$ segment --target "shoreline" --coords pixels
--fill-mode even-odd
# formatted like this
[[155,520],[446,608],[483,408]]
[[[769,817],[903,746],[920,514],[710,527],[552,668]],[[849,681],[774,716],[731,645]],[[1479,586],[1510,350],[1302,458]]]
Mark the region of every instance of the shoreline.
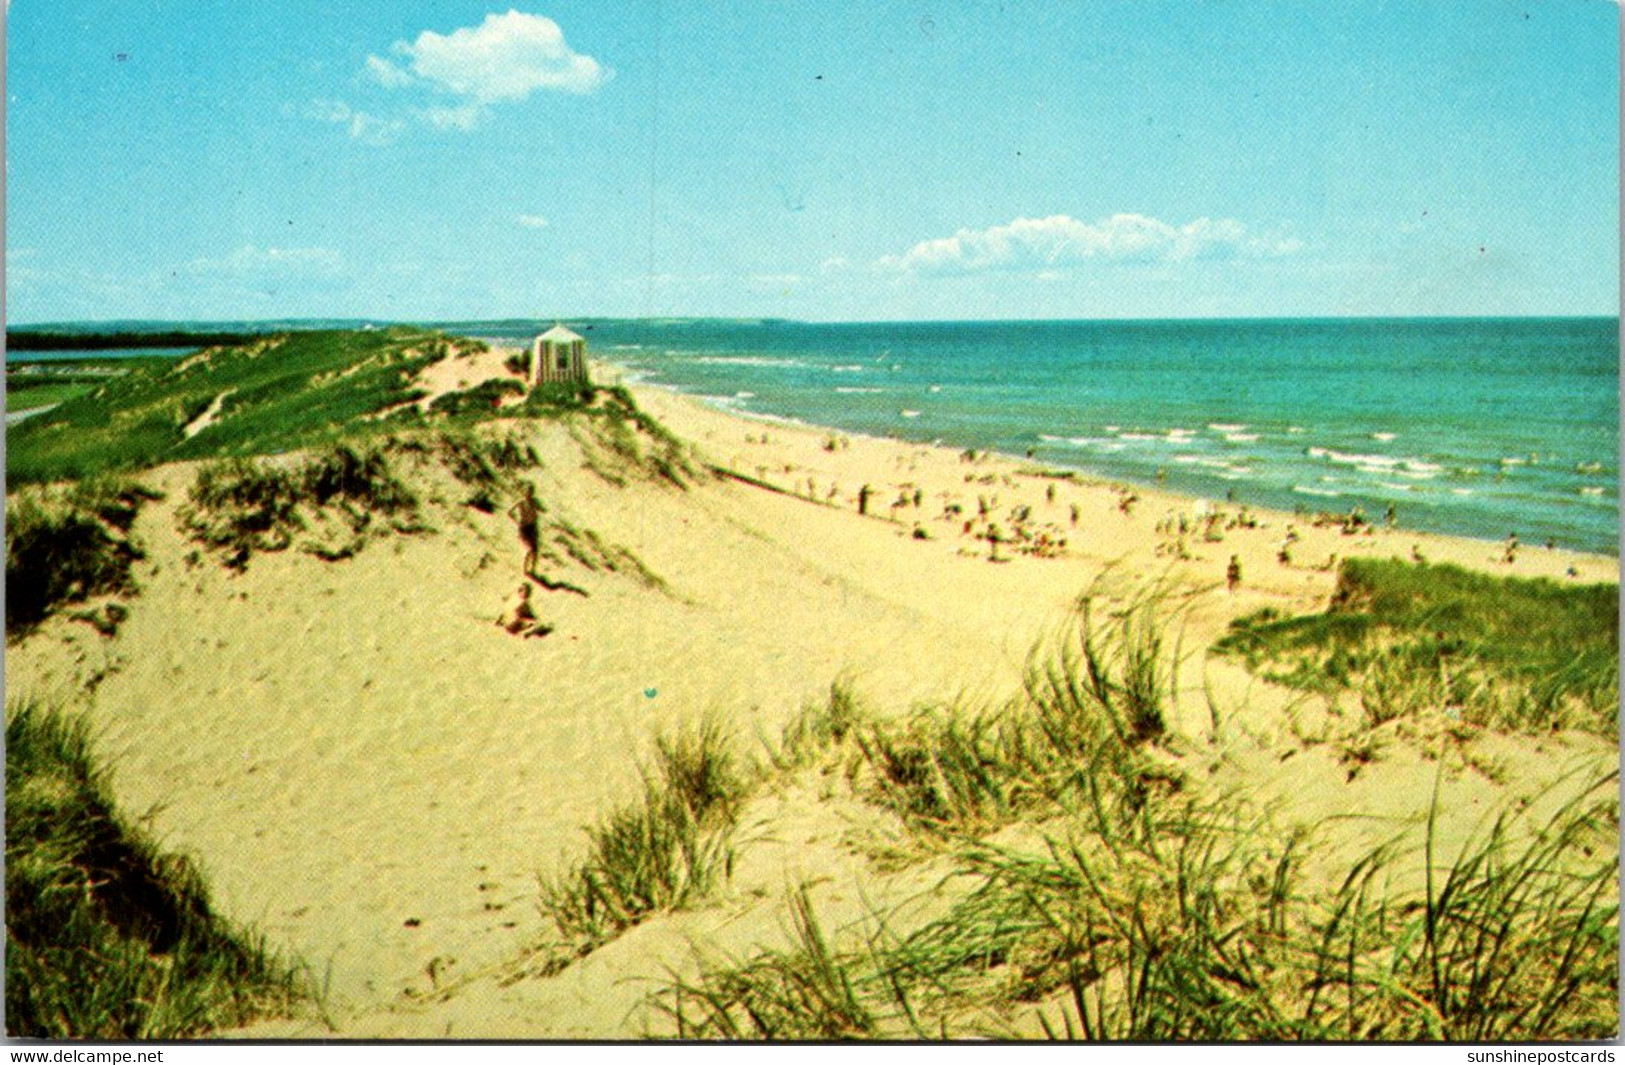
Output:
[[[1358,506],[1368,518],[1380,519],[1386,506],[1397,507],[1402,521],[1407,512],[1423,516],[1415,532],[1493,544],[1504,541],[1503,529],[1512,530],[1528,547],[1552,539],[1573,553],[1619,559],[1622,545],[1617,507],[1612,508],[1611,528],[1592,528],[1596,507],[1581,507],[1591,518],[1559,508],[1546,515],[1543,508],[1557,507],[1557,500],[1531,503],[1533,513],[1497,515],[1440,495],[1370,496],[1356,487],[1322,491],[1299,481],[1277,483],[1247,478],[1236,484],[1206,484],[1190,460],[1181,455],[1162,465],[1153,478],[1148,470],[1119,473],[1098,465],[1086,465],[1087,456],[1055,455],[1054,438],[1039,436],[1051,444],[1036,444],[1039,453],[1030,457],[978,443],[946,443],[941,435],[913,437],[908,425],[844,428],[812,420],[735,406],[737,399],[753,397],[747,392],[737,397],[718,392],[697,391],[657,378],[659,368],[629,367],[610,358],[593,361],[638,385],[670,390],[746,420],[801,426],[847,435],[892,440],[906,446],[936,446],[956,450],[967,447],[1023,462],[1073,471],[1080,476],[1193,499],[1206,499],[1282,514],[1301,514],[1304,521],[1318,514],[1345,514]],[[1342,453],[1358,445],[1323,444],[1307,451],[1333,452],[1332,462],[1352,462],[1365,456]],[[973,431],[949,428],[948,435],[977,436]],[[1524,458],[1502,459],[1502,465],[1522,465]],[[1453,489],[1455,496],[1472,495],[1473,490]],[[1582,495],[1598,494],[1598,487],[1584,489]],[[918,412],[903,409],[905,419]],[[1253,498],[1234,501],[1236,495]]]
[[[535,596],[546,639],[517,638],[494,623],[514,590],[523,553],[502,492],[483,510],[443,462],[403,463],[400,473],[424,504],[424,534],[383,534],[347,558],[327,562],[302,550],[263,551],[238,573],[204,557],[181,519],[196,465],[167,463],[148,473],[157,494],[136,517],[139,592],[113,637],[63,616],[7,651],[7,684],[79,708],[120,759],[110,782],[121,810],[153,810],[152,831],[205,869],[218,912],[256,928],[277,949],[326,968],[334,1028],[307,1018],[233,1034],[264,1038],[638,1037],[647,981],[693,961],[695,942],[741,954],[781,942],[783,885],[811,881],[830,925],[863,918],[860,899],[918,894],[920,881],[869,864],[864,846],[895,826],[833,774],[811,769],[786,792],[766,791],[743,817],[751,832],[723,906],[660,914],[558,974],[511,981],[550,931],[536,901],[536,873],[566,871],[584,851],[583,833],[637,794],[655,741],[715,715],[746,753],[779,741],[807,709],[828,705],[835,685],[878,723],[1005,706],[1042,659],[1074,639],[1080,596],[1095,595],[1104,614],[1165,590],[1175,662],[1164,702],[1173,760],[1195,785],[1275,809],[1281,828],[1334,824],[1327,854],[1378,844],[1394,824],[1419,824],[1440,771],[1422,744],[1432,733],[1381,732],[1382,754],[1351,767],[1338,751],[1348,720],[1257,678],[1234,660],[1200,655],[1237,619],[1267,608],[1298,615],[1322,611],[1337,588],[1338,558],[1425,555],[1487,573],[1617,581],[1617,559],[1533,549],[1502,565],[1496,544],[1399,530],[1349,536],[1272,511],[1210,505],[1172,492],[1123,488],[1082,475],[1052,476],[1019,459],[741,417],[650,381],[630,386],[640,407],[730,478],[606,477],[594,438],[563,420],[521,418],[483,423],[495,437],[521,437],[539,459],[514,475],[535,487],[557,521],[633,558],[660,582],[560,554],[544,571],[578,589]],[[1582,762],[1618,765],[1613,741],[1574,731],[1555,736],[1488,733],[1470,742],[1482,774],[1455,762],[1441,824],[1460,841],[1493,806],[1540,790]],[[1289,524],[1298,524],[1290,566],[1276,558]],[[1241,579],[1225,587],[1233,557]]]
[[[1449,562],[1496,575],[1525,577],[1540,576],[1562,581],[1620,580],[1618,555],[1521,542],[1513,564],[1502,564],[1507,542],[1381,523],[1381,515],[1368,516],[1369,535],[1307,538],[1314,542],[1346,543],[1352,555],[1409,555],[1413,545],[1420,547],[1426,561]],[[1125,492],[1138,498],[1135,508],[1143,514],[1192,516],[1197,511],[1252,515],[1263,529],[1282,533],[1291,526],[1303,537],[1307,529],[1328,530],[1325,520],[1348,512],[1304,509],[1302,514],[1277,508],[1202,497],[1167,488],[1107,477],[1095,472],[1003,452],[976,450],[977,462],[1000,475],[1072,482],[1096,495],[1109,492],[1115,500]],[[592,359],[592,367],[608,385],[625,385],[645,407],[644,396],[665,397],[677,405],[743,429],[768,427],[815,442],[820,448],[829,436],[862,442],[874,447],[926,452],[960,464],[964,452],[948,445],[852,431],[779,415],[731,408],[664,382],[651,381],[611,360]],[[775,489],[805,499],[801,493],[775,484]],[[1579,571],[1578,579],[1567,574],[1571,566]]]

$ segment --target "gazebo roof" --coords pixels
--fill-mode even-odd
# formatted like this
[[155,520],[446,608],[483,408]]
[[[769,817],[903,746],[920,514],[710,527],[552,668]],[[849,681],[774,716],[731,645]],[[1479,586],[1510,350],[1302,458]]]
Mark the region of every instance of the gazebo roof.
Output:
[[574,332],[560,325],[556,325],[540,335],[539,340],[555,342],[567,342],[583,340],[583,338]]

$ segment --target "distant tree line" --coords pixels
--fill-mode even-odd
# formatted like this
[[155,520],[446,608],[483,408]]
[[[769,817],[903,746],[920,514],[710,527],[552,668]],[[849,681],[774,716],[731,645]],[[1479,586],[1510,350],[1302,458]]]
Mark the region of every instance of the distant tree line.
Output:
[[6,348],[12,351],[62,350],[95,350],[158,347],[201,347],[242,343],[259,338],[259,334],[249,333],[171,331],[156,332],[63,333],[44,331],[6,331]]

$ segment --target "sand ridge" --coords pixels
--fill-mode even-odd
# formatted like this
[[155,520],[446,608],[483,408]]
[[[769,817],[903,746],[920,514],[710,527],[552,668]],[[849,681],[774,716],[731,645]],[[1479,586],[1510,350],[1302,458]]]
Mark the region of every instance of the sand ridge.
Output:
[[[637,556],[666,588],[574,565],[559,573],[588,594],[539,594],[538,613],[556,628],[545,640],[517,640],[493,622],[517,582],[520,548],[510,519],[444,501],[424,534],[386,538],[338,564],[291,552],[256,557],[243,575],[189,561],[174,519],[193,471],[169,466],[148,477],[167,497],[143,512],[135,533],[148,548],[129,618],[113,641],[60,621],[7,654],[8,689],[70,694],[85,704],[116,763],[114,789],[126,810],[147,815],[160,840],[197,858],[221,908],[326,974],[340,1035],[636,1036],[645,1020],[623,987],[707,941],[736,948],[782,933],[769,905],[679,915],[628,936],[550,981],[497,979],[540,931],[534,877],[580,848],[580,828],[630,791],[652,737],[675,724],[720,712],[747,746],[845,677],[879,711],[902,714],[921,702],[993,701],[1018,684],[1033,647],[1058,632],[1078,595],[1093,587],[1118,598],[1159,580],[1189,591],[1184,638],[1193,650],[1212,642],[1233,618],[1267,605],[1298,611],[1322,608],[1333,587],[1332,556],[1426,557],[1494,572],[1618,581],[1617,559],[1527,548],[1508,566],[1498,545],[1394,530],[1355,534],[1257,510],[1251,527],[1219,527],[1220,541],[1187,531],[1180,551],[1178,516],[1193,530],[1215,506],[1148,489],[1041,476],[1024,461],[738,418],[657,388],[637,388],[637,401],[710,462],[774,488],[709,475],[686,490],[644,479],[616,488],[583,466],[578,446],[561,426],[515,423],[544,457],[531,477],[544,501]],[[822,862],[854,916],[865,891],[885,892],[837,842],[856,812],[800,803],[758,814],[781,844],[747,880],[774,896],[799,864]],[[1204,687],[1255,713],[1228,771],[1281,783],[1282,699],[1232,665],[1189,670],[1182,728],[1200,735]],[[989,522],[1013,531],[1015,510],[1066,547],[1033,553],[983,537]],[[1374,769],[1359,795],[1302,788],[1321,813],[1352,801],[1381,804],[1386,777]],[[1394,759],[1402,806],[1422,770]],[[1605,756],[1583,740],[1561,740],[1566,759]],[[1276,559],[1289,524],[1295,527],[1291,566]],[[1224,586],[1232,556],[1242,572],[1234,592]],[[425,999],[465,979],[470,993]],[[856,513],[866,484],[870,514]]]

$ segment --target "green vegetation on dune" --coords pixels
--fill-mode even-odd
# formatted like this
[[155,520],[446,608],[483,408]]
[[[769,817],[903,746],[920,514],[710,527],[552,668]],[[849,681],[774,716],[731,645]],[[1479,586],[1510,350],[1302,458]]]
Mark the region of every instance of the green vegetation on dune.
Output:
[[248,934],[231,927],[211,912],[206,890],[196,870],[185,859],[162,853],[118,813],[82,722],[27,702],[8,706],[6,730],[6,1033],[14,1037],[115,1040],[188,1038],[264,1016],[285,1015],[308,996],[301,978]]
[[[8,639],[26,635],[48,616],[66,606],[105,596],[125,596],[136,591],[131,567],[143,554],[130,534],[138,510],[154,495],[138,485],[110,479],[94,479],[66,489],[27,488],[10,496],[6,508],[6,630]],[[115,624],[121,610],[109,605],[108,623]]]
[[[181,359],[155,363],[147,361],[52,410],[8,429],[7,473],[13,482],[71,479],[109,470],[136,469],[176,460],[271,453],[330,442],[384,424],[360,421],[420,396],[411,383],[417,372],[444,353],[449,342],[441,336],[407,328],[372,332],[314,332],[262,338],[241,346],[212,348]],[[189,437],[183,430],[218,403],[219,423]]]
[[302,533],[304,550],[330,561],[350,556],[360,549],[376,522],[385,521],[396,531],[414,530],[420,501],[394,472],[386,455],[378,450],[359,450],[341,443],[293,463],[230,459],[201,468],[180,516],[185,530],[191,538],[219,556],[228,568],[243,570],[254,553],[287,550]]
[[[483,343],[405,327],[384,330],[311,332],[262,337],[237,346],[210,348],[176,360],[133,360],[81,375],[92,388],[7,429],[7,474],[12,484],[66,480],[184,460],[250,457],[407,437],[423,429],[459,428],[494,419],[566,420],[588,454],[589,466],[613,483],[625,484],[629,476],[653,476],[683,487],[696,473],[684,446],[637,406],[626,389],[555,385],[526,390],[519,380],[500,378],[436,397],[426,412],[415,402],[425,397],[416,377],[430,363],[483,351]],[[12,374],[16,380],[59,380],[61,373]]]
[[[842,684],[790,723],[762,766],[738,770],[715,726],[662,745],[640,802],[621,807],[589,831],[589,855],[560,876],[543,879],[542,903],[559,940],[528,960],[527,972],[546,976],[662,911],[706,905],[728,887],[742,809],[756,791],[806,776],[895,817],[897,836],[869,838],[865,848],[880,875],[928,859],[947,864],[948,909],[928,921],[877,908],[854,927],[829,926],[808,883],[790,887],[783,921],[790,943],[742,957],[707,957],[696,976],[672,976],[649,998],[665,1036],[726,1040],[1037,1038],[1101,1041],[1461,1041],[1608,1038],[1618,1030],[1617,772],[1559,782],[1568,797],[1538,820],[1524,795],[1468,836],[1446,843],[1437,791],[1419,823],[1376,848],[1333,843],[1323,825],[1283,829],[1272,812],[1204,784],[1217,762],[1171,732],[1180,651],[1161,588],[1113,608],[1085,597],[1072,630],[1034,658],[1022,693],[989,708],[927,707],[900,721],[870,715]],[[1443,779],[1462,739],[1445,732],[1429,739]]]
[[12,412],[47,407],[62,403],[90,392],[102,381],[102,377],[91,375],[79,375],[72,377],[26,381],[14,378],[8,379],[6,387],[6,403],[8,411]]
[[726,881],[733,864],[733,833],[740,806],[750,787],[749,771],[741,765],[718,721],[710,720],[657,742],[654,766],[645,771],[641,799],[616,810],[588,830],[589,854],[562,876],[542,879],[541,908],[558,937],[543,969],[558,969],[658,912],[684,907],[706,897]]
[[1525,730],[1574,727],[1613,737],[1617,726],[1618,678],[1618,585],[1565,586],[1549,580],[1488,576],[1448,565],[1424,565],[1390,560],[1350,559],[1343,564],[1332,602],[1324,613],[1290,619],[1268,610],[1238,620],[1214,650],[1236,656],[1271,678],[1308,690],[1326,692],[1354,691],[1376,723],[1426,708],[1445,710],[1471,725]]
[[1617,1032],[1617,774],[1602,775],[1540,823],[1513,807],[1467,841],[1447,848],[1436,831],[1437,796],[1421,832],[1347,860],[1314,853],[1326,842],[1315,829],[1284,832],[1239,798],[1206,794],[1161,733],[1133,723],[1167,719],[1172,689],[1165,681],[1178,658],[1160,640],[1154,599],[1104,622],[1082,615],[1077,638],[1035,666],[1025,694],[1002,709],[966,715],[940,708],[899,725],[868,719],[843,691],[788,729],[781,770],[817,765],[850,781],[855,795],[890,810],[919,841],[920,853],[946,856],[960,897],[943,917],[912,927],[878,911],[857,932],[823,926],[807,888],[791,891],[788,906],[789,947],[707,964],[695,978],[673,978],[654,1000],[681,1038],[781,1040],[1015,1038],[1152,1041],[1341,1040],[1497,1040],[1605,1038]]
[[[1154,1042],[1287,1040],[1499,1041],[1605,1039],[1617,1033],[1617,898],[1608,841],[1618,828],[1612,777],[1563,808],[1549,823],[1529,825],[1510,815],[1452,855],[1434,853],[1432,836],[1416,851],[1378,850],[1349,865],[1344,881],[1320,888],[1302,875],[1303,841],[1274,839],[1263,822],[1188,802],[1166,803],[1156,830],[1109,842],[1096,835],[1090,815],[1074,811],[1047,823],[1037,849],[970,842],[953,856],[957,879],[975,886],[946,916],[907,933],[892,932],[883,913],[859,942],[826,934],[804,889],[788,901],[792,945],[705,969],[696,979],[674,979],[656,1000],[681,1038],[782,1040],[1016,1038]],[[1394,882],[1431,870],[1424,887],[1401,890]]]

